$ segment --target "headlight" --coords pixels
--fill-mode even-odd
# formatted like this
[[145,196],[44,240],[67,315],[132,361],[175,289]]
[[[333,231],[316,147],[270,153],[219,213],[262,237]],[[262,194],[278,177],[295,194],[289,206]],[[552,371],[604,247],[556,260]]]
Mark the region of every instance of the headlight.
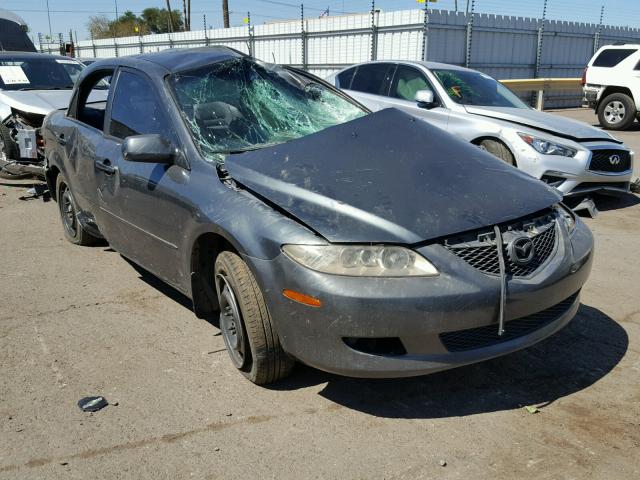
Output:
[[378,277],[431,276],[439,275],[437,270],[428,260],[411,250],[400,246],[334,245],[285,245],[281,248],[287,256],[296,262],[310,269],[325,273],[340,275]]
[[561,217],[564,222],[569,234],[572,234],[575,229],[576,225],[576,220],[575,215],[568,207],[563,204],[558,204],[556,208],[557,213]]
[[578,150],[540,138],[531,136],[531,135],[519,132],[518,134],[523,141],[529,145],[535,150],[540,153],[548,155],[556,155],[570,157],[574,157]]

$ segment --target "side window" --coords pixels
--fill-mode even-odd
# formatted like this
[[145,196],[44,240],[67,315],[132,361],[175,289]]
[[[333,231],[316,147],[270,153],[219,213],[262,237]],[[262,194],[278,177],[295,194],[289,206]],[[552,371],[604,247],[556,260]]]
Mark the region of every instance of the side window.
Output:
[[385,63],[372,63],[359,66],[352,81],[351,90],[359,91],[365,93],[380,95],[386,95],[388,90],[390,78],[393,73],[394,64]]
[[350,89],[353,78],[356,71],[358,67],[354,67],[343,72],[337,75],[336,80],[337,78],[336,86],[337,88]]
[[97,129],[103,132],[105,117],[105,113],[108,96],[109,87],[108,80],[113,74],[113,70],[105,70],[97,72],[85,80],[78,90],[77,96],[74,100],[77,104],[76,108],[73,108],[73,102],[70,111],[70,115],[79,121]]
[[636,49],[604,49],[593,62],[592,66],[597,67],[613,67],[618,64],[637,51]]
[[424,74],[416,68],[405,65],[399,65],[396,70],[390,91],[390,96],[396,98],[414,102],[416,92],[420,90],[433,90],[429,82]]
[[124,139],[129,136],[145,134],[161,134],[164,138],[175,142],[175,134],[163,111],[156,95],[154,86],[145,77],[123,70],[118,76],[111,108],[111,119],[109,127],[109,134],[118,138]]

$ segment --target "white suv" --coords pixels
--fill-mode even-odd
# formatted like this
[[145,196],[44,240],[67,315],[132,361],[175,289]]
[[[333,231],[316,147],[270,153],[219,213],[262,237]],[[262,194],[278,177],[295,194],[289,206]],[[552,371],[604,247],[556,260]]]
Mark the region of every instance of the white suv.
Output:
[[584,103],[596,111],[600,123],[604,128],[614,130],[623,130],[629,128],[640,114],[640,44],[615,44],[601,47],[590,60],[584,71],[582,81],[584,97]]

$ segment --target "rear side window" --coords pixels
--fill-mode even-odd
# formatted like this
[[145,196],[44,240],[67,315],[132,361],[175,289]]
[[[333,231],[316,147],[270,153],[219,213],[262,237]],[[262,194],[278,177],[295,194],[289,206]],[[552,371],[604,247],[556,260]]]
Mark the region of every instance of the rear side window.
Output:
[[165,115],[155,93],[153,85],[144,77],[127,71],[122,71],[118,77],[111,112],[111,119],[109,127],[109,132],[112,136],[123,139],[129,136],[145,134],[160,134],[168,140],[175,142],[175,135],[172,128]]
[[388,91],[390,78],[393,72],[394,64],[382,63],[374,63],[359,66],[352,81],[350,89],[361,92],[378,95],[386,95]]
[[613,67],[621,62],[637,51],[636,49],[607,49],[602,51],[594,61],[592,66],[597,67]]
[[357,67],[347,70],[337,75],[337,81],[336,87],[346,89],[350,89],[353,78],[356,71]]

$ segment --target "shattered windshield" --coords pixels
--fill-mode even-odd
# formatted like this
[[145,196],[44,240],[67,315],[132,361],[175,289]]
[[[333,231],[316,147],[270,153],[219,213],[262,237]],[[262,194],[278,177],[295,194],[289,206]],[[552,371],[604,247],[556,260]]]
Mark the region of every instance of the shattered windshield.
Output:
[[354,119],[366,114],[364,110],[332,90],[308,77],[277,66],[259,63],[249,58],[238,58],[217,63],[195,70],[174,74],[169,79],[169,83],[174,92],[181,112],[204,156],[215,161],[220,161],[221,155],[246,151],[293,140]]
[[0,90],[38,90],[71,89],[85,66],[76,60],[44,56],[1,56],[0,61]]
[[432,70],[446,91],[449,97],[458,104],[477,106],[507,107],[527,109],[530,108],[524,103],[512,92],[506,87],[488,75],[479,72],[462,70],[446,69],[434,69]]

